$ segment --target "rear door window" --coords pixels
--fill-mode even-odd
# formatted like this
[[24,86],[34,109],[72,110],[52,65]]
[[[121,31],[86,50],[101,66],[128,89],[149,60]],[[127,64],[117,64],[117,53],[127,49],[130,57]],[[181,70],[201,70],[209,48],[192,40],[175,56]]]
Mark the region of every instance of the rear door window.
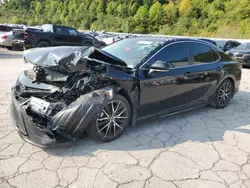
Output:
[[211,47],[205,44],[199,43],[193,43],[191,49],[191,53],[194,58],[194,64],[212,63],[218,61],[220,57],[219,56]]

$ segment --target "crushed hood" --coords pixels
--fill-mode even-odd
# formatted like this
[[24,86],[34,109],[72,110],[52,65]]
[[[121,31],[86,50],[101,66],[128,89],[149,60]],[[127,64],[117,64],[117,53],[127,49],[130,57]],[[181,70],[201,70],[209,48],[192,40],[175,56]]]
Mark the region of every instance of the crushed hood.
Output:
[[59,47],[36,48],[24,51],[24,58],[25,62],[28,62],[41,67],[48,68],[52,68],[64,72],[70,73],[75,72],[79,72],[88,69],[89,64],[94,62],[94,64],[98,63],[112,65],[122,67],[127,67],[127,64],[123,61],[99,49],[93,47],[85,46],[78,47],[67,46]]

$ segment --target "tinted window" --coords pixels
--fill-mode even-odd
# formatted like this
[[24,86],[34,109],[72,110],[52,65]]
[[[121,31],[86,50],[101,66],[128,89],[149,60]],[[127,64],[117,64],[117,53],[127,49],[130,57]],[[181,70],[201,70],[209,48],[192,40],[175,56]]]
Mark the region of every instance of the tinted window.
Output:
[[56,34],[61,35],[69,35],[69,32],[67,28],[63,27],[56,27],[55,30]]
[[13,28],[9,26],[0,25],[0,31],[11,31]]
[[189,43],[178,43],[168,46],[159,52],[150,62],[150,64],[152,64],[157,61],[163,61],[170,64],[171,67],[180,67],[187,66],[189,65],[188,61],[189,57]]
[[72,36],[77,36],[78,34],[78,33],[75,29],[71,28],[69,28],[69,34]]
[[208,45],[197,43],[193,43],[191,53],[194,58],[195,64],[209,63],[217,61],[219,58],[218,54],[210,47]]

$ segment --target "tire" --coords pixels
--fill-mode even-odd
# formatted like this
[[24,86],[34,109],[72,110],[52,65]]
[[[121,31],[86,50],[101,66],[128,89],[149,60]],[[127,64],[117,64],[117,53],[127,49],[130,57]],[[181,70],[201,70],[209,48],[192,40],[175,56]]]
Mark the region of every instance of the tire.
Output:
[[38,43],[37,46],[38,47],[50,47],[50,44],[49,43],[45,41],[42,41]]
[[231,99],[233,95],[234,88],[233,88],[234,86],[231,80],[227,79],[223,81],[219,86],[216,92],[216,94],[214,100],[215,104],[215,108],[220,109],[225,108],[227,106]]
[[[104,141],[105,142],[109,142],[114,140],[121,136],[128,126],[131,118],[131,107],[128,101],[121,95],[117,94],[112,100],[110,100],[108,104],[97,113],[98,114],[94,117],[91,125],[89,125],[87,132],[92,138]],[[114,114],[116,115],[114,118]],[[113,109],[112,107],[113,104]],[[110,117],[107,116],[109,115]]]
[[11,46],[7,46],[5,47],[9,50],[12,50],[14,48]]

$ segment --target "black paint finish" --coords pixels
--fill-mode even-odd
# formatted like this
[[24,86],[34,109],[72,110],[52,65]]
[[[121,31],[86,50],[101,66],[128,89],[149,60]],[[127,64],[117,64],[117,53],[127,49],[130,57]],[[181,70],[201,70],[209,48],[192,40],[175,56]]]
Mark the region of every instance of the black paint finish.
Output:
[[[218,48],[206,42],[198,40],[182,39],[171,39],[171,40],[155,38],[161,41],[161,47],[152,52],[132,68],[126,67],[119,58],[114,58],[113,63],[103,61],[103,59],[112,58],[112,54],[102,53],[99,49],[98,51],[101,56],[94,56],[87,61],[92,61],[91,67],[98,63],[105,64],[99,69],[89,67],[89,70],[78,70],[77,72],[67,73],[67,81],[63,82],[59,82],[56,80],[37,83],[32,81],[26,74],[22,73],[13,89],[12,95],[13,101],[12,115],[15,120],[15,124],[19,126],[19,133],[30,140],[33,140],[33,144],[51,146],[58,142],[60,135],[67,139],[73,139],[78,138],[81,134],[90,124],[91,120],[99,111],[102,106],[118,93],[123,96],[129,101],[132,111],[131,125],[135,125],[136,121],[183,111],[209,104],[213,104],[214,96],[218,87],[225,79],[229,79],[233,84],[233,89],[234,93],[238,92],[242,73],[240,63],[233,60]],[[58,102],[66,106],[54,115],[42,114],[37,114],[43,118],[41,123],[33,117],[34,112],[26,110],[30,108],[29,104],[30,96],[40,98],[50,105],[56,107]],[[80,94],[69,103],[64,101],[64,96],[73,96],[63,93],[72,92],[81,92],[81,87],[86,92]],[[80,85],[84,81],[83,77],[88,77],[89,73],[94,78],[88,86],[89,90]],[[157,60],[162,62],[157,64],[167,63],[168,65],[157,70],[157,67],[151,67]],[[73,82],[78,83],[76,89],[72,86],[68,87],[69,83],[68,79],[73,79]],[[105,95],[100,95],[96,94],[99,90],[103,91]],[[20,97],[20,93],[27,93],[24,98]],[[39,131],[38,127],[44,127],[43,132]],[[58,97],[58,92],[60,97],[53,100],[54,95]],[[142,41],[147,41],[147,38],[141,38]],[[50,69],[47,63],[45,69]],[[68,63],[73,71],[72,64]],[[60,73],[60,68],[55,70]],[[149,38],[150,42],[155,39]],[[104,88],[110,87],[109,91]],[[71,119],[74,125],[70,123]],[[136,40],[134,39],[125,39],[128,40]],[[39,65],[44,64],[40,62]],[[40,90],[42,94],[39,95]]]

